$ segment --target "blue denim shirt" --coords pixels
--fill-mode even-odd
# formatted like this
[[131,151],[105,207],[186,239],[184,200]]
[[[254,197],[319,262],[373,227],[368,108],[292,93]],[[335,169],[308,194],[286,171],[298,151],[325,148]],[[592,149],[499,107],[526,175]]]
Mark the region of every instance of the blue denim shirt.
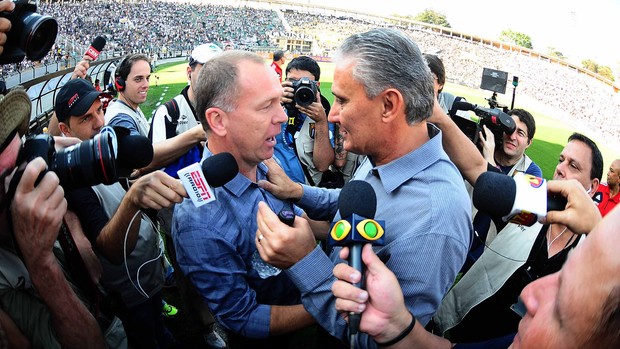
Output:
[[[255,238],[257,227],[256,215],[259,201],[265,201],[275,212],[279,212],[284,206],[289,204],[278,199],[241,174],[237,174],[235,178],[222,187],[214,189],[217,200],[196,209],[190,198],[175,206],[172,234],[178,261],[180,268],[195,286],[222,325],[243,336],[253,338],[266,338],[269,334],[271,305],[292,305],[301,303],[298,290],[285,273],[262,280],[253,268],[251,262],[252,254],[256,251]],[[267,167],[261,163],[257,169],[257,180],[266,179]],[[205,147],[204,158],[213,154]],[[300,216],[303,211],[295,206],[295,213]]]
[[[465,189],[461,175],[442,148],[441,133],[434,125],[429,124],[429,141],[411,152],[387,164],[375,167],[367,158],[355,173],[353,179],[366,181],[374,188],[377,198],[376,219],[385,220],[385,246],[374,248],[378,255],[395,274],[403,291],[406,306],[422,325],[426,325],[438,308],[443,297],[447,293],[464,261],[473,235],[471,220],[471,201]],[[347,342],[348,338],[347,324],[335,309],[335,299],[330,289],[335,279],[332,272],[334,265],[343,261],[338,256],[339,248],[334,248],[328,257],[318,247],[285,272],[302,292],[302,301],[306,309],[330,334]],[[304,195],[298,203],[312,219],[340,219],[337,201],[340,191],[304,186]],[[356,348],[375,348],[376,344],[368,335],[361,333],[357,335]]]

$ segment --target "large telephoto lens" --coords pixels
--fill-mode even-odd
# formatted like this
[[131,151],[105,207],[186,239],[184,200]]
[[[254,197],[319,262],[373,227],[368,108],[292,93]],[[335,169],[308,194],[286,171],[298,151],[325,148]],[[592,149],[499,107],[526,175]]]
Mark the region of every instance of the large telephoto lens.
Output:
[[24,51],[28,59],[34,61],[39,61],[45,57],[52,47],[56,39],[58,28],[56,20],[49,16],[42,16],[36,13],[29,13],[24,16],[23,23],[22,42],[24,46]]
[[93,139],[76,144],[57,153],[52,169],[58,176],[63,187],[74,188],[104,184],[111,184],[117,181],[116,168],[116,161],[114,155],[114,151],[113,140],[109,134],[98,134]]

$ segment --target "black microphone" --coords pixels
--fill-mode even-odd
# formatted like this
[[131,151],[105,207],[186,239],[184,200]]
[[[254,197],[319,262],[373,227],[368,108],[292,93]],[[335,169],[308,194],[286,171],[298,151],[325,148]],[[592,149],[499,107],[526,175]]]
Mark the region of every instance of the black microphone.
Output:
[[478,178],[473,189],[473,204],[477,209],[495,217],[502,217],[503,221],[530,226],[545,216],[548,211],[557,211],[564,210],[567,202],[566,198],[547,193],[547,184],[544,179],[519,172],[513,177],[494,172],[484,172]]
[[466,102],[462,97],[456,97],[449,114],[452,116],[456,115],[456,111],[461,110],[468,111],[472,111],[484,120],[494,125],[501,127],[502,131],[507,134],[511,134],[515,131],[516,127],[515,121],[513,120],[511,116],[498,109],[490,109]]
[[239,170],[238,165],[233,155],[227,152],[219,153],[207,158],[202,163],[201,168],[207,182],[213,187],[220,187],[226,184],[236,176]]
[[238,172],[238,166],[234,157],[229,153],[224,152],[216,154],[204,160],[201,164],[195,163],[177,171],[178,176],[192,201],[196,207],[201,206],[210,202],[216,200],[215,194],[211,187],[220,187],[224,185],[234,178]]
[[131,135],[128,128],[117,126],[106,126],[101,129],[100,133],[110,133],[116,141],[116,167],[117,177],[129,177],[133,170],[145,167],[151,163],[153,159],[154,153],[152,144],[148,138],[140,135]]
[[106,39],[101,36],[97,36],[93,41],[85,54],[86,56],[90,57],[93,61],[97,59],[100,53],[103,49],[106,43]]
[[[377,202],[375,191],[370,184],[364,181],[356,180],[352,180],[343,187],[339,195],[338,204],[341,220],[334,223],[330,233],[330,242],[335,245],[346,246],[350,248],[348,260],[349,265],[359,271],[362,276],[361,280],[355,286],[363,289],[365,285],[364,274],[364,266],[362,262],[361,254],[363,245],[370,242],[374,245],[383,245],[383,240],[384,230],[383,223],[374,220],[376,210]],[[361,314],[351,312],[349,315],[349,325],[350,335],[354,335],[358,333]]]
[[154,154],[152,143],[148,138],[140,135],[127,135],[127,136],[118,137],[117,144],[118,142],[117,169],[126,169],[131,170],[145,167],[152,162]]

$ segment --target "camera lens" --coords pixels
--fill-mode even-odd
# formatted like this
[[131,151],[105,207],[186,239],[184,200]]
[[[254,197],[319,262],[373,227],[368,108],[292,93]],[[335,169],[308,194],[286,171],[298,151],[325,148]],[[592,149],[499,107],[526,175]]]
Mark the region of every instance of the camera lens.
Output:
[[297,105],[302,106],[306,106],[310,105],[316,100],[316,96],[314,91],[312,88],[305,86],[300,86],[295,93],[295,101]]
[[30,13],[24,17],[23,21],[24,25],[21,42],[24,43],[24,51],[28,60],[38,61],[45,57],[53,45],[57,36],[58,26],[56,20],[49,16],[42,16],[35,13]]
[[90,186],[100,184],[111,184],[117,181],[112,138],[107,134],[98,134],[93,139],[79,143],[75,145],[57,153],[52,169],[58,176],[63,187],[79,187]]

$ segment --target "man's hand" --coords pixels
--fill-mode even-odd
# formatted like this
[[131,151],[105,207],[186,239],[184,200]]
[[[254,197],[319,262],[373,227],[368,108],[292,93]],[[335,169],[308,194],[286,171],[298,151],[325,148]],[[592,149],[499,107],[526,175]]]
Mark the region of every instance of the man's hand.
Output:
[[[4,46],[6,43],[8,38],[6,33],[8,33],[11,29],[11,22],[7,19],[3,17],[0,17],[0,56],[4,51]],[[11,12],[15,9],[15,4],[11,1],[0,1],[0,12]]]
[[258,231],[257,229],[255,242],[261,257],[265,262],[282,269],[287,269],[302,259],[316,247],[316,241],[312,231],[307,221],[300,217],[296,217],[293,226],[291,227],[281,222],[275,213],[263,202],[259,202],[258,206],[257,219]]
[[[335,305],[337,310],[347,316],[349,312],[361,313],[360,331],[367,333],[380,342],[384,342],[397,336],[403,326],[398,324],[405,324],[405,328],[412,321],[411,316],[405,305],[402,291],[396,277],[375,254],[370,244],[366,244],[362,250],[362,259],[366,266],[366,285],[367,291],[355,287],[352,283],[359,282],[362,276],[359,271],[343,263],[336,265],[333,271],[335,277],[339,279],[332,286],[332,292],[337,299]],[[347,259],[350,250],[346,247],[340,251],[340,258]]]
[[580,234],[588,234],[602,219],[600,212],[590,196],[585,191],[582,184],[575,180],[553,180],[548,182],[547,187],[549,192],[559,194],[567,199],[566,209],[561,211],[549,211],[545,219],[545,224],[551,224],[556,223],[566,225],[573,233]]
[[281,83],[283,91],[283,94],[281,98],[281,104],[295,104],[294,101],[294,89],[291,81],[285,80]]
[[180,203],[187,194],[181,182],[162,171],[155,171],[139,178],[130,188],[127,194],[134,205],[140,208],[150,208],[158,210],[170,206],[174,203]]
[[85,55],[81,61],[77,64],[72,74],[70,79],[81,78],[85,78],[90,65],[90,61],[92,61],[92,58],[86,55]]
[[[497,166],[495,162],[494,156],[495,148],[495,135],[488,129],[486,125],[483,125],[483,130],[479,132],[479,143],[482,148],[482,154],[488,163],[495,167]],[[486,134],[486,139],[485,137]]]
[[302,106],[296,105],[297,109],[302,113],[309,117],[318,124],[323,122],[327,123],[327,116],[324,108],[321,103],[320,96],[320,92],[317,91],[316,96],[316,101],[309,105],[304,107]]
[[299,200],[303,194],[303,188],[300,184],[293,181],[288,177],[284,171],[273,158],[264,161],[263,163],[268,167],[268,171],[267,175],[268,181],[260,180],[257,183],[260,187],[270,192],[275,196],[282,200],[290,199],[295,200]]
[[81,142],[82,141],[78,138],[74,137],[70,137],[54,136],[54,140],[55,148],[56,151],[60,151],[62,149],[76,144]]
[[22,178],[17,186],[11,209],[13,224],[14,235],[23,257],[24,262],[29,271],[50,263],[56,263],[52,250],[53,244],[57,238],[62,221],[67,209],[67,203],[64,197],[64,191],[60,185],[58,176],[52,172],[47,172],[35,187],[35,182],[41,172],[45,170],[47,166],[43,158],[37,158],[26,165]]

